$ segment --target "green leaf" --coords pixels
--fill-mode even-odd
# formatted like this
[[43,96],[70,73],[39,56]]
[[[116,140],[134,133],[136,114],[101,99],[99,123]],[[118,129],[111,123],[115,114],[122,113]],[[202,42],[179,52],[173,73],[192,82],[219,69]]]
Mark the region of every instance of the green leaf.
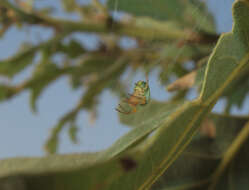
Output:
[[175,103],[169,102],[162,102],[154,100],[152,100],[145,106],[140,106],[137,108],[137,112],[129,115],[119,113],[120,122],[126,125],[134,127],[139,127],[140,129],[142,125],[158,125],[157,122],[157,121],[160,123],[162,117],[164,118],[165,116],[161,116],[161,115],[164,111],[166,115],[167,115],[177,108],[177,107],[183,103],[184,102],[173,102]]
[[[4,176],[12,176],[18,173],[21,174],[21,173],[25,173],[27,174],[32,170],[36,173],[50,172],[54,171],[58,171],[63,167],[64,167],[64,171],[68,171],[72,169],[73,168],[78,169],[76,168],[82,167],[83,168],[91,166],[92,164],[96,162],[96,158],[98,157],[98,153],[81,153],[83,154],[60,155],[51,155],[46,157],[40,158],[35,157],[31,158],[13,158],[4,160],[0,160],[0,164],[1,168],[0,173],[1,181]],[[34,171],[34,167],[36,168]],[[1,184],[2,181],[0,183]]]
[[75,0],[62,0],[62,4],[64,9],[68,12],[72,12],[74,9],[75,11],[75,9],[77,6],[77,4]]
[[87,57],[85,58],[79,62],[77,64],[73,69],[72,67],[71,83],[73,87],[73,88],[77,88],[81,86],[85,78],[89,77],[91,81],[91,76],[93,79],[93,80],[103,73],[104,70],[112,65],[114,61],[113,58],[112,58],[105,56],[99,56],[95,55],[97,56]]
[[49,62],[44,62],[44,60],[38,65],[37,65],[32,76],[29,80],[27,84],[27,88],[29,88],[31,92],[30,103],[32,109],[35,113],[37,111],[36,104],[36,102],[39,97],[45,88],[63,74],[65,73],[65,70],[63,69],[58,68],[55,64],[52,63],[47,60],[45,60]]
[[[89,189],[90,186],[96,189],[103,188],[106,184],[106,175],[109,180],[110,181],[114,180],[123,173],[116,175],[115,171],[121,169],[121,165],[118,161],[106,163],[107,162],[101,163],[96,162],[96,158],[98,157],[98,153],[90,154],[81,154],[67,155],[61,156],[55,155],[43,158],[33,158],[13,159],[0,161],[1,168],[0,175],[1,177],[8,176],[7,178],[0,178],[0,185],[1,189],[6,190],[6,186],[9,188],[18,190],[23,188],[24,185],[25,190],[31,189],[35,189],[39,190],[44,189],[75,189]],[[17,173],[21,174],[17,178],[12,175]],[[30,169],[34,171],[32,175],[29,174]],[[48,182],[43,184],[44,180]],[[39,163],[39,167],[35,166]],[[62,173],[61,168],[64,168]],[[22,165],[24,167],[18,167]]]
[[215,27],[213,20],[211,16],[208,12],[203,2],[197,1],[191,0],[193,1],[183,1],[177,0],[173,1],[167,0],[159,0],[155,1],[149,0],[108,0],[108,8],[114,11],[124,11],[132,14],[136,16],[143,16],[150,17],[154,19],[163,20],[169,20],[173,22],[175,21],[182,25],[190,26],[191,25],[197,28],[207,32],[214,32]]
[[[220,163],[216,169],[211,177],[210,184],[208,188],[209,190],[216,189],[220,189],[220,187],[224,187],[224,184],[230,185],[228,182],[224,182],[224,177],[222,180],[222,178],[229,167],[238,166],[238,168],[241,168],[241,163],[243,162],[236,163],[236,162],[231,166],[232,161],[236,159],[236,156],[241,156],[239,154],[241,151],[241,147],[245,148],[246,144],[248,144],[249,130],[249,123],[248,121],[242,129],[241,129],[236,138],[232,141],[231,145],[226,151]],[[228,173],[232,175],[230,178],[233,178],[233,170]],[[248,155],[244,153],[242,157],[247,157],[248,159]],[[238,157],[238,160],[241,160],[240,157]],[[242,151],[243,152],[244,152],[243,148]],[[240,187],[240,184],[236,184],[239,185]],[[247,184],[248,186],[248,181]]]
[[183,15],[185,16],[186,23],[187,25],[191,25],[195,27],[198,30],[204,31],[210,33],[215,33],[215,26],[213,16],[209,13],[207,9],[206,2],[202,2],[199,0],[189,0],[191,1],[184,2],[186,7],[185,6],[185,11]]
[[[183,4],[178,1],[169,1],[159,0],[155,1],[147,0],[146,1],[142,0],[108,0],[108,6],[111,10],[118,11],[124,11],[128,12],[137,16],[150,16],[153,18],[163,20],[170,19],[168,18],[180,19],[184,8]],[[150,7],[149,9],[147,8]]]
[[15,95],[17,90],[13,87],[1,84],[0,87],[0,101],[3,101],[8,99],[14,95]]
[[[233,29],[232,33],[223,34],[219,40],[215,50],[209,60],[209,64],[207,70],[210,74],[206,76],[205,82],[206,84],[203,89],[203,93],[202,100],[204,101],[215,94],[219,93],[218,89],[221,85],[227,78],[231,78],[239,71],[241,71],[247,67],[248,67],[248,63],[249,47],[248,41],[249,35],[249,25],[246,18],[249,16],[248,6],[246,1],[239,1],[233,5],[235,23]],[[222,74],[219,74],[221,69],[223,70]]]
[[86,109],[91,109],[96,105],[97,101],[96,101],[101,92],[105,89],[104,88],[111,86],[111,84],[113,80],[117,80],[124,71],[126,67],[126,61],[122,60],[121,60],[114,62],[114,60],[110,59],[106,59],[108,60],[101,60],[104,61],[108,61],[105,63],[108,63],[108,67],[105,67],[103,71],[101,68],[100,70],[101,66],[99,68],[97,73],[98,73],[93,79],[93,80],[88,83],[88,87],[81,101],[82,103],[82,107],[84,107]]
[[53,154],[57,152],[59,144],[59,136],[58,138],[59,132],[56,132],[54,131],[60,127],[57,126],[53,128],[52,134],[48,140],[47,139],[45,146],[44,144],[44,148],[46,152],[46,153]]
[[[63,166],[64,173],[60,170],[50,170],[50,174],[43,175],[45,171],[41,172],[38,170],[30,176],[31,175],[22,175],[33,169],[31,168],[25,168],[19,172],[21,178],[28,189],[33,188],[39,189],[40,187],[36,184],[42,183],[44,179],[46,182],[46,189],[53,189],[60,188],[60,186],[78,189],[93,189],[100,186],[103,189],[117,189],[117,187],[123,189],[138,189],[135,187],[141,187],[151,176],[158,175],[160,172],[157,167],[165,158],[169,159],[168,163],[170,163],[174,157],[171,150],[172,146],[179,143],[179,147],[174,150],[174,152],[180,149],[182,140],[186,141],[187,138],[179,138],[176,136],[182,137],[182,129],[188,131],[187,123],[192,123],[192,115],[199,115],[200,107],[199,105],[194,106],[190,102],[168,116],[168,120],[165,121],[166,118],[162,118],[164,121],[154,137],[149,147],[145,147],[145,152],[143,153],[129,154],[121,155],[113,160],[111,160],[102,163],[103,158],[104,160],[109,159],[102,154],[98,155],[97,159],[99,164],[85,168],[74,169],[69,171],[64,170],[67,166]],[[185,124],[178,118],[182,118],[186,123]],[[152,161],[148,165],[148,159]],[[134,178],[136,175],[136,180],[129,180]],[[52,183],[58,185],[51,186]],[[132,130],[136,130],[140,128],[135,128]],[[197,122],[195,126],[199,126]],[[95,179],[93,183],[91,179]],[[50,182],[47,181],[49,178]],[[114,156],[116,155],[109,155]]]
[[75,121],[76,118],[79,111],[79,109],[77,106],[76,108],[69,112],[64,115],[59,121],[52,129],[51,134],[46,142],[46,144],[44,146],[45,151],[50,154],[53,154],[57,152],[59,143],[59,134],[63,128],[64,127],[68,124],[69,124]]
[[[187,61],[194,61],[199,59],[199,57],[204,57],[208,55],[212,52],[212,46],[205,46],[199,45],[197,46],[193,45],[189,45],[187,44],[182,47],[179,47],[179,45],[175,43],[172,44],[168,44],[164,46],[160,53],[160,57],[162,64],[161,63],[162,70],[161,68],[160,78],[163,84],[167,84],[170,80],[169,80],[172,75],[173,74],[177,76],[178,77],[183,77],[183,75],[187,74],[188,70],[184,67]],[[200,81],[200,78],[202,82],[204,77],[203,72],[206,68],[202,68],[203,66],[200,67],[203,69],[202,70],[198,75],[196,80]]]
[[33,63],[34,62],[32,62],[35,56],[35,52],[37,49],[37,47],[36,47],[25,50],[24,50],[16,55],[8,59],[0,61],[0,74],[8,77],[12,77],[16,74],[22,71],[29,65]]
[[[47,153],[52,154],[56,153],[58,144],[58,136],[61,131],[66,125],[71,123],[74,122],[77,117],[78,114],[81,109],[90,109],[94,106],[95,106],[97,102],[96,100],[98,96],[111,80],[116,78],[120,76],[120,74],[124,71],[125,65],[126,62],[122,61],[114,63],[112,62],[108,62],[109,66],[108,68],[107,68],[92,81],[91,82],[80,100],[76,106],[76,107],[62,117],[56,126],[54,127],[52,132],[45,145],[45,149]],[[72,72],[77,71],[77,67],[68,67],[69,71]]]
[[236,137],[238,133],[243,127],[247,120],[247,118],[243,118],[212,114],[208,118],[213,121],[216,128],[216,134],[215,138],[211,139],[202,135],[199,133],[196,135],[190,144],[184,151],[180,157],[176,160],[168,170],[158,181],[153,187],[152,189],[163,189],[167,190],[182,189],[194,189],[196,188],[205,189],[205,188],[209,182],[210,177],[213,173],[218,165],[224,153],[230,146],[232,142]]
[[57,49],[59,53],[60,52],[67,54],[70,58],[75,58],[86,53],[86,51],[82,46],[80,43],[75,40],[71,40],[67,43],[58,43],[56,47],[56,51]]
[[77,137],[78,127],[75,122],[72,122],[69,128],[68,133],[70,138],[72,142],[76,144],[78,141]]
[[145,107],[138,109],[138,110],[135,114],[129,115],[119,114],[122,123],[130,126],[135,127],[135,128],[115,142],[115,144],[105,151],[102,156],[106,159],[105,157],[110,158],[118,155],[124,151],[124,150],[128,149],[137,143],[142,139],[143,140],[156,129],[160,127],[168,118],[168,116],[176,110],[181,104],[182,103],[166,103],[154,101],[152,101]]
[[233,82],[229,88],[225,91],[223,95],[227,100],[226,107],[225,109],[227,113],[230,113],[232,106],[235,105],[241,108],[249,92],[249,83],[248,74],[249,72],[247,70],[243,76],[242,72],[241,75],[237,80],[233,81]]

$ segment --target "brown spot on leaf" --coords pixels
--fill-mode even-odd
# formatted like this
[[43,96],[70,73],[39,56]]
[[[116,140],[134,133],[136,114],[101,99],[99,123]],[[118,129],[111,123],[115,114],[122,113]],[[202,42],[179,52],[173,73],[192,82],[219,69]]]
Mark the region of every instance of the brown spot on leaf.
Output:
[[131,158],[127,157],[123,157],[125,158],[121,158],[120,161],[122,167],[125,171],[129,171],[132,170],[137,167],[137,162]]

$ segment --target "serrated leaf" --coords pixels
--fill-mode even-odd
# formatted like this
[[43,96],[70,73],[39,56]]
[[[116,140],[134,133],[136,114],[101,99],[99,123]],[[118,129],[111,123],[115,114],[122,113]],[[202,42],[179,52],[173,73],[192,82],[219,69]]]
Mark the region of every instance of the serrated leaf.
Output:
[[58,44],[58,47],[56,47],[59,52],[62,52],[66,54],[71,58],[75,58],[79,56],[84,54],[86,51],[82,46],[80,43],[75,40],[70,40],[68,43],[64,43]]
[[64,127],[68,124],[69,124],[75,121],[76,118],[79,111],[78,108],[76,108],[69,112],[64,115],[52,129],[51,133],[46,142],[44,146],[45,151],[49,154],[53,154],[57,152],[58,148],[59,140],[59,134],[63,128]]
[[72,142],[76,144],[78,141],[77,137],[78,127],[75,123],[76,122],[72,122],[70,126],[69,125],[68,133],[70,138]]
[[50,62],[47,60],[49,62],[43,62],[36,66],[36,67],[32,76],[29,80],[27,86],[30,90],[31,91],[30,104],[33,111],[36,112],[37,110],[36,106],[36,102],[38,98],[46,87],[54,81],[66,71],[64,70],[59,68],[54,64]]
[[59,143],[58,133],[56,134],[52,133],[54,134],[50,136],[52,137],[49,138],[44,146],[45,151],[50,154],[55,154],[53,153],[57,152]]
[[[166,44],[160,53],[161,54],[161,58],[169,62],[174,62],[172,63],[178,62],[183,63],[187,61],[193,60],[196,57],[202,55],[204,56],[210,53],[211,51],[211,47],[207,46],[203,47],[202,46],[184,45],[183,47],[179,47],[179,45],[177,44]],[[198,48],[198,52],[197,50]],[[180,50],[180,54],[179,52]]]
[[[188,74],[188,70],[184,68],[184,63],[185,65],[187,61],[192,61],[198,59],[199,56],[206,56],[211,53],[211,46],[199,46],[187,45],[187,44],[182,47],[178,47],[178,45],[176,44],[166,44],[160,53],[160,59],[162,59],[162,62],[166,62],[160,66],[162,66],[162,67],[160,75],[160,80],[161,80],[163,84],[168,84],[169,80],[173,73],[174,74],[178,77],[182,77],[187,74]],[[204,76],[202,72],[199,74],[197,71],[198,82],[200,79],[203,80]],[[205,71],[205,68],[201,68],[204,66],[202,66],[199,68],[203,70],[200,71]]]
[[1,84],[0,87],[0,101],[3,101],[13,96],[14,94],[15,96],[16,91],[17,90],[13,87]]
[[115,61],[108,59],[110,60],[106,60],[109,65],[107,68],[106,66],[104,70],[98,70],[98,74],[93,80],[89,82],[88,87],[81,101],[82,102],[82,106],[86,109],[92,109],[92,108],[96,103],[96,99],[101,92],[102,92],[104,88],[109,87],[108,84],[111,84],[111,81],[115,80],[115,79],[120,77],[120,76],[124,71],[126,67],[126,62],[124,61],[123,60],[114,62]]
[[92,75],[93,79],[101,75],[102,72],[112,64],[114,60],[112,58],[104,56],[97,56],[95,57],[91,57],[84,59],[77,64],[72,70],[71,81],[73,88],[76,88],[82,85],[83,79],[89,77],[91,82],[91,77]]
[[[52,154],[56,153],[57,149],[58,140],[58,136],[61,131],[66,125],[72,123],[70,122],[74,122],[78,114],[81,109],[90,109],[96,104],[96,100],[98,96],[101,92],[106,86],[106,84],[110,82],[113,79],[120,76],[120,73],[122,73],[125,67],[125,62],[121,61],[121,62],[112,63],[108,62],[109,66],[109,67],[104,70],[89,86],[86,91],[83,95],[76,107],[62,117],[58,123],[53,129],[52,133],[48,139],[45,145],[45,149],[47,153]],[[77,71],[77,67],[70,67],[65,69],[66,73],[68,68],[70,72],[70,73],[76,71]],[[52,146],[55,144],[57,146]]]
[[215,33],[215,27],[214,20],[212,16],[208,11],[206,6],[207,2],[202,2],[199,0],[191,0],[186,3],[185,1],[186,6],[184,14],[186,22],[189,24],[192,24],[198,30],[204,31],[210,33]]
[[21,52],[9,59],[3,60],[0,61],[0,74],[8,77],[12,77],[16,74],[20,72],[25,69],[28,65],[32,64],[32,62],[35,56],[35,52],[36,48],[32,48],[30,49],[26,50],[28,51]]

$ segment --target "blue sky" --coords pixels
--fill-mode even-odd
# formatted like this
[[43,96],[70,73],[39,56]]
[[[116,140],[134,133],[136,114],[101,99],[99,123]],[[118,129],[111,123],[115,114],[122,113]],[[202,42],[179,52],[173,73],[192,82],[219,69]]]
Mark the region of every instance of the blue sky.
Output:
[[[0,138],[0,159],[9,157],[22,156],[39,156],[44,155],[43,145],[49,134],[51,128],[63,114],[70,110],[77,102],[82,91],[72,91],[68,84],[68,81],[65,77],[57,81],[44,92],[38,102],[38,114],[33,114],[29,107],[29,93],[25,92],[13,99],[0,104],[0,125],[1,129]],[[88,114],[83,110],[79,116],[78,123],[80,129],[78,136],[80,140],[79,144],[75,145],[70,142],[66,130],[61,133],[61,142],[59,152],[62,153],[90,151],[95,151],[100,150],[109,146],[117,139],[130,129],[119,123],[117,113],[114,109],[118,103],[118,99],[106,90],[101,97],[101,103],[98,109],[98,118],[93,126],[90,124]],[[15,52],[23,41],[40,42],[38,41],[48,39],[51,34],[51,30],[46,30],[36,27],[28,31],[25,29],[20,31],[16,28],[11,28],[4,37],[0,41],[0,59],[6,58]],[[232,0],[208,0],[208,6],[211,12],[215,15],[218,32],[223,32],[230,31],[232,24],[231,8]],[[152,92],[152,97],[161,100],[165,100],[169,97],[169,93],[164,90],[157,80],[156,71],[150,75],[150,84]],[[83,42],[89,48],[94,48],[97,40],[93,35],[75,35],[74,37]],[[52,3],[54,7],[58,7],[58,0],[54,1],[42,0],[35,6],[42,7]],[[32,68],[29,68],[15,78],[15,83],[24,78],[28,77],[31,73]],[[233,113],[245,113],[248,109],[249,98],[247,98],[247,105],[241,110],[233,108]],[[143,75],[138,73],[134,80],[127,82],[131,87],[136,80],[144,79]],[[225,102],[222,99],[215,107],[215,110],[220,111]],[[66,16],[58,9],[56,13],[59,16]],[[70,15],[70,18],[77,19],[76,15]],[[130,41],[125,41],[124,44],[133,43]]]

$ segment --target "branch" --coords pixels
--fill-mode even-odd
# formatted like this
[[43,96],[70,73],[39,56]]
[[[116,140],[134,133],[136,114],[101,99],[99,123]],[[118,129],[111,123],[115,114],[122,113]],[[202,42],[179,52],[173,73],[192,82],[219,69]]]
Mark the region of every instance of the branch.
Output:
[[55,28],[57,30],[67,32],[83,32],[106,33],[114,33],[118,35],[124,35],[128,36],[142,39],[147,40],[158,40],[162,41],[177,40],[182,40],[188,43],[201,43],[208,44],[216,42],[219,36],[210,34],[198,33],[180,28],[178,28],[167,25],[167,22],[163,22],[154,20],[149,18],[133,18],[131,22],[115,22],[111,17],[107,18],[103,21],[98,21],[94,20],[93,22],[79,21],[74,21],[59,19],[54,18],[38,14],[34,12],[27,12],[13,5],[6,0],[1,0],[0,6],[2,5],[9,9],[13,10],[23,22],[30,24],[38,24],[46,26]]

